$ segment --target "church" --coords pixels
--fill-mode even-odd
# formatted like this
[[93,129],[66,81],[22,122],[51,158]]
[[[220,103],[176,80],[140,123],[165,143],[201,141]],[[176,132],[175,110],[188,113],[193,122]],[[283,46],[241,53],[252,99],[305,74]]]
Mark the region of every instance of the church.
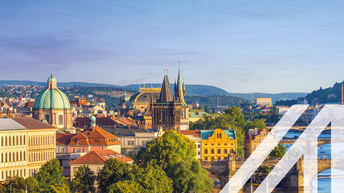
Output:
[[163,130],[174,130],[179,133],[182,130],[189,130],[189,108],[184,99],[185,93],[185,84],[181,80],[181,73],[179,68],[177,82],[174,83],[174,91],[172,96],[172,94],[168,77],[167,70],[166,70],[160,92],[156,101],[151,100],[150,106],[146,112],[145,117],[150,116],[151,118],[151,123],[152,129],[157,129],[161,126]]
[[73,128],[72,116],[72,112],[69,101],[66,95],[62,91],[57,88],[57,82],[55,78],[51,75],[47,81],[47,86],[38,96],[34,104],[32,116],[36,119],[40,121],[48,123],[53,126],[59,128]]

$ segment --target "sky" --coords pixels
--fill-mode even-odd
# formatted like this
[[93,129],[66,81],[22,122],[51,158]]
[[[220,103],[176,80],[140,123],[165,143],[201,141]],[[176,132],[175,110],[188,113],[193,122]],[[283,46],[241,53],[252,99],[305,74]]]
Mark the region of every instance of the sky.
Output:
[[220,0],[143,0],[91,0],[52,0],[18,1],[0,0],[0,80],[30,80],[44,82],[49,77],[51,71],[58,82],[67,82],[74,81],[123,85],[143,83],[161,83],[164,75],[164,69],[168,68],[170,83],[177,77],[178,67],[180,63],[181,72],[186,84],[200,84],[216,86],[230,92],[238,93],[265,92],[269,93],[292,92],[310,92],[321,87],[326,88],[344,80],[344,10],[344,2],[339,0],[327,1],[319,0],[289,1],[263,0],[256,1]]

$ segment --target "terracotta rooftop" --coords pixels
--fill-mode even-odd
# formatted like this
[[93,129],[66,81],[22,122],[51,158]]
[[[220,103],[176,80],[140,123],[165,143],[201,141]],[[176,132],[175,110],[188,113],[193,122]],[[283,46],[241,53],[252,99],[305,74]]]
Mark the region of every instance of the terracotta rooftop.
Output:
[[68,164],[104,164],[106,160],[110,159],[111,157],[115,159],[116,157],[119,161],[124,162],[133,162],[133,160],[119,153],[112,150],[94,150],[81,157],[80,157],[73,161]]
[[200,130],[183,130],[182,129],[181,134],[188,135],[194,135],[192,136],[196,137],[200,138]]
[[26,117],[21,117],[17,118],[10,118],[20,124],[28,129],[56,129],[56,128],[50,125],[37,120],[32,118]]

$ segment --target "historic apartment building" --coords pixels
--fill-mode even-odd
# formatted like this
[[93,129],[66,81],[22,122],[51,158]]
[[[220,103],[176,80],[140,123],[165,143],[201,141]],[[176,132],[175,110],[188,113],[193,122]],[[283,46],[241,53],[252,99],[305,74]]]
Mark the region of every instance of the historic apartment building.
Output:
[[235,130],[228,130],[217,129],[213,130],[201,130],[201,136],[202,142],[201,147],[202,155],[201,153],[202,160],[214,161],[218,161],[227,159],[228,155],[236,155],[237,149],[237,141],[236,137]]
[[4,118],[0,120],[0,181],[4,181],[8,177],[18,176],[25,178],[31,176],[39,171],[40,167],[48,161],[55,158],[55,153],[56,143],[55,139],[56,135],[56,128],[31,118]]

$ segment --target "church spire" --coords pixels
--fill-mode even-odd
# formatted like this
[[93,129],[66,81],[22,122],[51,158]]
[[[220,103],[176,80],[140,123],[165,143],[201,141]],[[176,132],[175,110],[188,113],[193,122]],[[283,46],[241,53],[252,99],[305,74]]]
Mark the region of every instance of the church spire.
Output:
[[179,67],[178,73],[177,86],[177,90],[175,102],[182,103],[184,105],[186,105],[184,98],[184,83],[182,83],[181,77],[180,64]]
[[160,103],[165,103],[172,102],[173,100],[170,86],[168,78],[168,75],[164,73],[164,78],[163,83],[161,89],[159,100]]

